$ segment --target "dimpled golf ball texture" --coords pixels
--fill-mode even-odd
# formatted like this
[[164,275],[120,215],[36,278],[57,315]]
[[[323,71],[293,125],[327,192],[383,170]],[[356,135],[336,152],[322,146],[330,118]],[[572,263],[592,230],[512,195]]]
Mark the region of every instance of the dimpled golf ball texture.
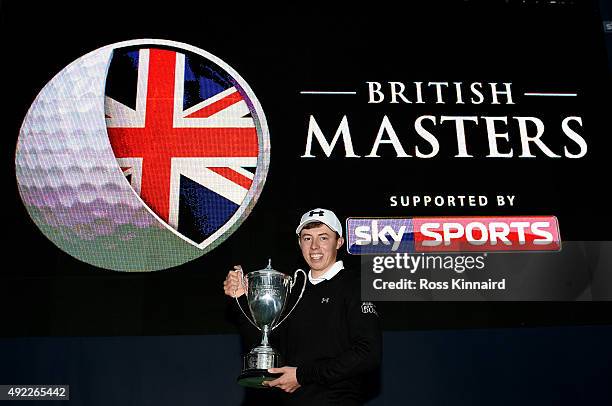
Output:
[[61,71],[42,89],[26,115],[20,131],[16,154],[16,171],[19,192],[30,216],[47,238],[68,254],[97,267],[121,271],[150,271],[174,267],[201,256],[205,252],[186,242],[169,230],[152,215],[131,187],[118,165],[109,141],[104,112],[106,73],[112,57],[112,45],[92,52],[80,58]]

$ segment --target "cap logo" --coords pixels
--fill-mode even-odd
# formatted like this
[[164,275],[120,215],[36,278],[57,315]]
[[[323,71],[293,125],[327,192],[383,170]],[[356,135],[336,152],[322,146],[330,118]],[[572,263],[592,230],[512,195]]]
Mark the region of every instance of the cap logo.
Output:
[[310,211],[309,213],[309,217],[312,217],[316,215],[319,216],[324,216],[325,212],[321,210],[319,211]]

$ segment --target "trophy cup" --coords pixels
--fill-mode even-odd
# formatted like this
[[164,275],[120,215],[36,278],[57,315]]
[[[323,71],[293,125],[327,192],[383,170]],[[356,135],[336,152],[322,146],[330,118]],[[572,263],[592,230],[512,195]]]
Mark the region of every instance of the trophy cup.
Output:
[[[268,373],[268,369],[282,366],[281,354],[268,344],[268,335],[285,320],[295,308],[301,299],[307,283],[306,273],[300,269],[296,270],[293,277],[286,275],[271,268],[271,260],[269,260],[268,266],[264,269],[253,271],[241,276],[241,283],[245,291],[250,312],[253,320],[246,314],[236,297],[236,301],[244,316],[258,329],[262,332],[262,339],[260,344],[252,349],[243,358],[243,365],[242,372],[237,379],[239,385],[248,387],[267,388],[262,383],[276,378],[278,374]],[[279,321],[288,297],[296,283],[298,271],[304,275],[304,284],[297,300],[289,312]]]

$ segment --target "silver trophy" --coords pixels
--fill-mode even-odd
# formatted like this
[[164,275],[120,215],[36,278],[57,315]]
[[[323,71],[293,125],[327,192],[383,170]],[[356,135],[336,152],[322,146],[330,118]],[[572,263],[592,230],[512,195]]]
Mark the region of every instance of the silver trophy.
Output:
[[[271,259],[266,268],[258,271],[253,271],[241,276],[241,282],[246,293],[246,297],[252,318],[248,317],[236,297],[236,301],[244,316],[258,329],[263,332],[261,343],[244,356],[242,372],[238,378],[238,382],[241,386],[264,388],[262,382],[275,379],[279,374],[268,373],[268,368],[276,368],[282,366],[281,354],[269,345],[268,335],[287,318],[295,308],[301,299],[306,286],[307,277],[305,272],[300,269],[296,270],[293,277],[286,275],[271,268]],[[288,298],[297,280],[297,275],[300,271],[304,277],[304,284],[297,300],[289,312],[279,321]]]

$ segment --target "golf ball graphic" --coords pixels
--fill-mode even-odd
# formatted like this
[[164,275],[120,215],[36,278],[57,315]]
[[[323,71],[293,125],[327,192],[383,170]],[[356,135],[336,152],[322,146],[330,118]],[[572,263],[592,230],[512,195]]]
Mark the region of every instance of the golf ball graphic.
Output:
[[177,266],[199,257],[217,246],[239,227],[252,210],[263,187],[268,168],[270,147],[266,120],[260,105],[249,86],[232,68],[211,54],[186,44],[171,41],[146,39],[122,42],[103,47],[81,57],[62,70],[40,91],[25,117],[19,135],[15,159],[18,190],[29,215],[46,237],[62,250],[80,260],[101,268],[122,271],[153,271]]

